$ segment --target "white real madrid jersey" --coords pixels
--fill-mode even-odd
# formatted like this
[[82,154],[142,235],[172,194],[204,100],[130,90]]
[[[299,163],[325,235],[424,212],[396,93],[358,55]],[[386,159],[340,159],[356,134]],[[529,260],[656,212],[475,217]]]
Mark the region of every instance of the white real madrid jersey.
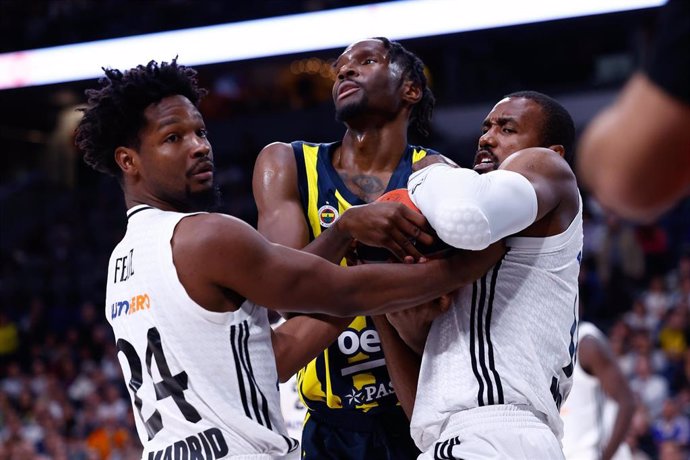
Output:
[[[598,379],[584,371],[578,361],[575,366],[573,378],[573,386],[567,400],[561,408],[561,414],[564,424],[563,448],[566,459],[595,459],[600,458],[604,430],[602,425],[604,404],[604,395]],[[579,326],[578,340],[588,335],[603,339],[603,334],[592,323],[582,322]]]
[[[563,451],[567,460],[596,460],[601,458],[603,448],[610,435],[611,428],[615,422],[617,407],[615,403],[606,396],[598,379],[584,370],[578,359],[574,369],[572,389],[566,401],[561,407],[561,416],[564,424]],[[580,322],[578,328],[578,341],[587,336],[592,336],[603,341],[607,340],[604,334],[594,324],[587,322]],[[621,459],[629,458],[628,445],[622,444],[613,458]]]
[[280,409],[277,374],[266,310],[246,300],[236,312],[218,313],[205,310],[190,298],[178,278],[172,256],[171,239],[177,223],[189,214],[167,212],[141,205],[129,210],[126,235],[113,251],[109,262],[106,301],[106,316],[114,331],[119,359],[132,402],[137,430],[144,448],[143,459],[231,458],[264,459],[282,458],[292,452],[296,453],[298,443],[287,435]]
[[522,237],[506,238],[507,253],[483,278],[457,292],[450,309],[433,322],[424,350],[411,426],[412,436],[424,452],[435,442],[448,423],[450,416],[461,417],[464,410],[490,405],[505,404],[517,405],[533,411],[547,423],[558,439],[562,437],[562,423],[559,416],[559,407],[571,388],[576,343],[578,296],[578,276],[583,241],[582,226],[582,204],[580,198],[580,209],[568,228],[561,234],[544,238]]

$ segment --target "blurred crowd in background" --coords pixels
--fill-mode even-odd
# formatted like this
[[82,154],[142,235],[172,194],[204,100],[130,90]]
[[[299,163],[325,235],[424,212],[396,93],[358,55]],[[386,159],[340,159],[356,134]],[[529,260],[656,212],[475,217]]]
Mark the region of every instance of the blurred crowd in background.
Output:
[[[118,184],[87,169],[73,148],[70,128],[78,114],[73,108],[82,101],[78,86],[42,93],[65,111],[45,122],[51,132],[33,143],[30,131],[0,123],[0,134],[8,157],[16,155],[17,161],[0,174],[0,386],[0,459],[133,459],[141,456],[132,410],[117,358],[113,337],[105,318],[103,303],[107,260],[111,250],[125,232],[125,210]],[[585,192],[585,242],[580,281],[582,316],[605,331],[637,398],[637,408],[628,440],[637,460],[687,458],[690,447],[690,202],[683,202],[653,225],[634,225],[606,212]],[[231,16],[224,1],[207,1],[202,9],[190,1],[143,2],[124,2],[138,9],[135,15],[118,1],[91,2],[87,0],[26,2],[2,0],[0,52],[56,44],[54,34],[65,43],[154,31],[145,19],[155,13],[157,31],[366,3],[322,0],[295,2],[234,2]],[[223,140],[216,148],[217,176],[224,194],[223,209],[255,226],[256,212],[251,194],[251,167],[264,139],[248,136]],[[326,79],[299,79],[295,71],[284,93],[270,93],[282,110],[261,119],[265,130],[279,129],[288,111],[319,106],[318,117],[330,111],[330,82]],[[210,119],[212,143],[216,129],[237,121],[231,116],[239,103],[268,99],[236,94],[248,84],[221,75],[208,84],[212,90],[201,111]],[[27,160],[22,147],[29,142],[41,160]],[[443,152],[444,138],[439,136],[423,142]],[[46,116],[29,106],[23,116]],[[328,132],[313,141],[336,140]],[[302,137],[297,133],[288,137],[272,140],[289,140]],[[314,61],[314,75],[323,63]],[[24,94],[7,96],[21,101]],[[11,19],[22,16],[29,19],[22,22]],[[478,133],[481,120],[474,120]]]

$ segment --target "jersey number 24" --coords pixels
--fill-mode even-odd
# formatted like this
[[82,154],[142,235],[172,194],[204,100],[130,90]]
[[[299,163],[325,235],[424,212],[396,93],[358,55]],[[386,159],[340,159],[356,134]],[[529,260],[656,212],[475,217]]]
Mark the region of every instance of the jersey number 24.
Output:
[[[153,383],[157,401],[170,396],[188,422],[195,423],[202,419],[198,412],[184,397],[184,392],[188,387],[187,373],[183,371],[175,375],[172,375],[163,351],[159,331],[154,326],[147,331],[147,346],[145,356],[146,370],[153,381],[153,376],[151,370],[152,358],[154,358],[162,381]],[[128,362],[131,374],[128,385],[132,392],[134,403],[140,418],[144,424],[148,435],[150,441],[163,427],[161,416],[158,410],[154,409],[153,414],[145,421],[142,411],[143,402],[137,393],[143,383],[142,363],[133,345],[125,339],[119,338],[117,342],[117,349],[124,354]]]

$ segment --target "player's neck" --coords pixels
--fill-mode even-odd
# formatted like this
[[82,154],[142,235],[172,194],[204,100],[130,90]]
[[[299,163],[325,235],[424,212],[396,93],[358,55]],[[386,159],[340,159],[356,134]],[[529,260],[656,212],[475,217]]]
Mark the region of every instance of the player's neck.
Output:
[[373,172],[378,171],[393,171],[397,166],[407,146],[407,133],[388,129],[379,129],[363,131],[355,131],[348,128],[343,138],[341,146],[335,153],[333,159],[333,164],[336,169],[367,171]]

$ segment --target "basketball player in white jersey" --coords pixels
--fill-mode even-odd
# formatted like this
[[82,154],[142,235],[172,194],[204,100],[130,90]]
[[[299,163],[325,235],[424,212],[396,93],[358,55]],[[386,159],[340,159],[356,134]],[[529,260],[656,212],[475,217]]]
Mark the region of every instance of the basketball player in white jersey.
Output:
[[[173,62],[140,66],[124,72],[108,68],[99,89],[87,90],[88,104],[75,136],[86,162],[100,171],[117,177],[123,189],[127,210],[127,233],[110,255],[105,311],[115,336],[119,358],[130,395],[145,459],[278,459],[298,456],[297,442],[288,436],[280,411],[276,357],[283,368],[299,369],[326,347],[318,326],[318,318],[298,317],[287,321],[272,334],[265,309],[256,304],[292,311],[347,316],[383,312],[427,301],[482,274],[488,267],[477,264],[477,273],[460,282],[456,272],[476,263],[463,256],[413,265],[371,265],[346,269],[321,258],[271,243],[241,220],[218,213],[203,213],[215,194],[212,150],[198,104],[205,91],[197,87],[194,70]],[[412,213],[400,212],[397,227],[413,236],[425,221]],[[497,261],[503,249],[494,251]]]
[[[611,351],[605,336],[593,323],[581,322],[578,328],[578,339],[577,358],[573,378],[573,386],[568,398],[561,408],[561,414],[564,424],[563,451],[567,460],[628,460],[632,458],[629,447],[623,442],[630,426],[635,408],[633,394],[628,383]],[[616,405],[615,418],[611,421],[606,413],[607,403]]]
[[[403,401],[403,397],[413,398],[415,380],[407,381],[403,372],[392,377],[402,403],[412,409],[411,431],[424,459],[554,459],[563,458],[560,442],[563,428],[558,409],[571,388],[577,328],[578,276],[582,245],[582,203],[575,176],[564,158],[574,139],[574,123],[566,110],[550,97],[532,91],[513,93],[496,104],[484,121],[473,170],[440,163],[428,166],[410,177],[408,186],[411,197],[443,241],[456,247],[477,250],[506,237],[507,254],[481,279],[457,292],[448,311],[434,319],[425,342],[415,401]],[[389,329],[382,338],[387,360],[398,356]]]

